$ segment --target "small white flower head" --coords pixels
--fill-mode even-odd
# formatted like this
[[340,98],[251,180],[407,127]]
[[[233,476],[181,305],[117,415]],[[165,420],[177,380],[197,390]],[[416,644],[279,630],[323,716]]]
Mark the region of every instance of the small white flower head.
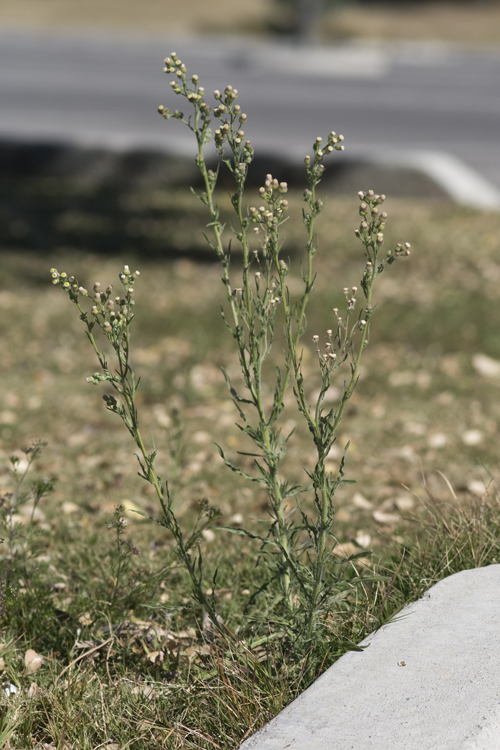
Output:
[[107,333],[111,332],[112,331],[112,327],[110,323],[107,321],[106,321],[103,326],[104,331]]
[[312,340],[313,342],[317,344],[319,341],[319,336],[317,335],[313,335]]

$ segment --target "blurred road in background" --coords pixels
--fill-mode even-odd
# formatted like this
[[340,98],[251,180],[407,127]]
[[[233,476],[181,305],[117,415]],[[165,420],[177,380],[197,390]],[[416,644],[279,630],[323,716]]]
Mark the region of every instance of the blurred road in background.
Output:
[[175,121],[165,122],[157,113],[158,104],[180,109],[181,101],[170,91],[170,77],[162,73],[163,58],[175,50],[186,64],[189,73],[197,73],[207,92],[230,83],[239,89],[239,102],[248,116],[246,135],[258,150],[301,161],[317,135],[325,136],[333,129],[345,135],[346,154],[335,158],[360,158],[375,162],[420,167],[426,172],[442,172],[455,199],[489,207],[500,207],[500,54],[493,50],[478,52],[422,42],[401,44],[347,43],[340,46],[300,48],[277,42],[267,43],[240,38],[145,38],[110,40],[103,36],[56,36],[0,32],[0,141],[21,140],[118,149],[150,149],[193,155],[193,141],[187,129]]

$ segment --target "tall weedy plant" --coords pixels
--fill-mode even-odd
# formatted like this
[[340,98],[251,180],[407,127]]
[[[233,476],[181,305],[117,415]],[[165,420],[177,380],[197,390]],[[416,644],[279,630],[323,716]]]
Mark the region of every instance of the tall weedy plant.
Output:
[[[181,111],[158,108],[164,118],[181,120],[193,133],[197,144],[196,162],[204,181],[204,191],[198,196],[208,209],[212,237],[207,241],[220,260],[229,313],[223,317],[235,341],[245,388],[244,396],[237,393],[225,372],[225,378],[240,419],[239,427],[255,444],[254,474],[248,474],[220,453],[231,470],[266,487],[272,522],[266,535],[247,534],[259,538],[270,562],[271,578],[279,584],[280,594],[272,599],[267,615],[282,627],[301,653],[310,650],[325,635],[323,630],[342,581],[339,565],[345,569],[358,554],[344,560],[332,559],[335,492],[348,480],[344,479],[345,451],[336,476],[326,470],[325,461],[335,441],[346,405],[356,387],[362,353],[368,341],[373,308],[373,288],[382,271],[399,257],[409,255],[409,244],[382,251],[387,213],[380,208],[386,198],[371,191],[359,193],[361,222],[356,234],[364,247],[365,263],[360,284],[365,298],[357,313],[356,287],[345,289],[346,311],[341,314],[337,308],[323,345],[318,335],[313,336],[322,384],[314,403],[306,390],[301,339],[306,327],[306,313],[315,280],[313,263],[317,250],[314,224],[324,205],[315,192],[324,172],[324,158],[333,152],[343,150],[343,136],[331,131],[325,142],[319,136],[313,144],[313,155],[304,157],[308,188],[304,193],[303,220],[306,232],[306,264],[302,273],[303,293],[294,301],[286,284],[290,270],[282,255],[281,229],[288,209],[287,184],[268,174],[259,194],[262,205],[244,209],[245,182],[255,153],[243,130],[247,117],[237,102],[238,92],[230,85],[214,93],[215,107],[211,110],[196,74],[188,78],[186,67],[174,52],[165,59],[165,73],[176,75],[171,84],[173,91],[191,105],[192,113],[186,118]],[[306,485],[290,484],[279,469],[291,435],[283,436],[280,421],[287,392],[292,385],[297,408],[307,424],[316,450],[316,462]],[[230,276],[232,242],[224,242],[224,231],[214,194],[219,172],[208,169],[204,149],[212,140],[220,158],[234,177],[234,192],[230,198],[236,217],[230,229],[243,257],[241,285],[235,286]],[[273,346],[278,312],[285,327],[286,351],[281,365],[276,368],[272,401],[265,398],[262,367]],[[334,373],[345,364],[347,368],[342,394],[336,406],[327,410],[323,404]],[[258,249],[252,249],[248,234],[252,228],[258,229],[262,239]],[[306,513],[304,499],[313,496],[315,514]],[[210,126],[213,117],[220,124],[212,135]]]
[[[140,466],[140,476],[153,486],[161,507],[162,515],[156,521],[172,533],[177,554],[190,576],[194,597],[208,614],[214,624],[224,630],[214,608],[214,595],[208,596],[203,585],[202,556],[200,545],[202,533],[218,513],[204,500],[200,505],[197,522],[188,537],[183,533],[172,506],[173,498],[168,485],[157,472],[155,467],[156,449],[148,450],[142,436],[136,402],[137,392],[140,380],[130,364],[131,338],[131,324],[135,314],[134,285],[140,275],[139,271],[131,272],[126,264],[119,276],[122,287],[122,294],[114,297],[112,284],[102,291],[100,282],[95,282],[92,293],[80,285],[75,277],[51,268],[52,282],[62,287],[68,294],[70,300],[76,305],[85,328],[85,332],[102,369],[86,379],[88,383],[96,385],[103,383],[109,384],[117,395],[103,395],[107,409],[121,418],[137,446],[136,456]],[[102,332],[113,350],[116,370],[112,370],[103,351],[99,348],[95,335],[96,328]],[[91,299],[90,313],[82,307],[82,298]]]
[[[357,287],[345,288],[346,312],[334,309],[333,321],[324,338],[313,336],[321,382],[319,393],[314,399],[307,391],[301,340],[306,328],[306,313],[315,282],[314,258],[317,253],[315,223],[324,205],[316,195],[327,155],[343,149],[343,136],[331,132],[324,143],[318,136],[311,155],[304,158],[308,187],[304,193],[303,220],[306,232],[306,260],[302,270],[303,292],[294,300],[286,282],[291,270],[282,255],[281,229],[288,211],[287,184],[268,174],[259,192],[261,206],[246,208],[244,202],[245,185],[254,150],[243,129],[247,119],[237,101],[238,91],[230,86],[214,92],[215,106],[209,106],[197,75],[188,78],[186,67],[174,52],[165,61],[165,73],[176,75],[171,85],[175,94],[187,100],[192,112],[186,118],[181,111],[160,107],[163,118],[181,120],[193,133],[197,146],[196,162],[205,183],[199,198],[207,206],[211,236],[206,238],[221,264],[227,303],[223,318],[235,341],[245,390],[238,394],[225,371],[224,376],[240,419],[238,426],[254,444],[254,473],[249,473],[219,452],[230,470],[266,488],[271,520],[265,533],[230,529],[258,540],[269,571],[268,579],[251,600],[258,608],[247,607],[247,615],[252,624],[265,622],[267,633],[286,635],[284,641],[297,657],[305,655],[311,671],[318,645],[329,640],[336,623],[333,615],[348,590],[360,580],[351,563],[366,552],[343,559],[334,554],[335,493],[344,482],[345,451],[335,475],[326,469],[326,459],[334,444],[344,410],[357,384],[361,359],[371,326],[374,284],[387,265],[410,253],[408,244],[383,251],[386,212],[380,209],[386,197],[369,191],[359,193],[361,222],[356,234],[364,247],[365,261],[360,284],[365,300],[357,304]],[[183,535],[173,508],[168,486],[154,470],[155,451],[148,451],[141,436],[135,398],[139,382],[130,364],[130,329],[133,317],[134,284],[140,274],[125,267],[120,276],[123,294],[113,299],[111,286],[103,293],[98,283],[91,294],[73,278],[52,268],[53,282],[62,286],[76,305],[102,370],[87,380],[111,385],[117,396],[104,396],[107,408],[122,418],[137,446],[142,476],[154,486],[163,514],[159,522],[172,531],[178,552],[191,577],[195,599],[206,609],[213,623],[222,629],[214,608],[214,600],[204,593],[200,535],[215,513],[204,505],[201,519],[187,539]],[[291,388],[314,445],[316,462],[305,483],[288,482],[282,471],[282,463],[291,434],[282,435],[281,419],[287,394]],[[236,219],[228,231],[221,220],[215,194],[220,169],[208,169],[204,149],[212,143],[235,180],[231,200]],[[272,352],[277,322],[285,326],[285,354],[274,372],[271,400],[266,395],[269,391],[265,362]],[[343,367],[345,372],[342,393],[335,407],[325,408],[325,398],[334,375]],[[113,349],[118,368],[113,372],[93,337],[96,326],[103,332]],[[233,282],[231,265],[234,242],[243,258],[241,282]],[[90,314],[81,307],[81,297],[92,297]],[[261,241],[258,247],[250,239],[254,229]],[[214,118],[218,126],[212,134],[210,126]]]

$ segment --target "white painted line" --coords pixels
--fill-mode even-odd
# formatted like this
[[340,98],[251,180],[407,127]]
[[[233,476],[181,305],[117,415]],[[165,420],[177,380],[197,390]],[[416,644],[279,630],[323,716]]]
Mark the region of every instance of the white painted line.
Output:
[[376,153],[364,154],[368,162],[385,166],[416,169],[426,175],[444,190],[456,203],[473,208],[487,210],[500,210],[500,190],[461,159],[451,154],[440,151],[406,151],[388,150],[382,153],[376,148]]
[[338,78],[375,79],[383,77],[388,71],[390,64],[390,58],[386,51],[380,48],[365,48],[355,45],[332,47],[302,47],[295,45],[276,45],[269,47],[248,50],[247,55],[252,67],[257,70],[268,71],[293,76],[302,75],[316,78],[333,79]]

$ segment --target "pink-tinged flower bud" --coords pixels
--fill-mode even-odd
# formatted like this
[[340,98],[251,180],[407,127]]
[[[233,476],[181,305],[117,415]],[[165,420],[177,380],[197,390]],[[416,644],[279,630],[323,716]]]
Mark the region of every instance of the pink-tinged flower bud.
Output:
[[112,331],[112,327],[110,323],[107,321],[106,321],[103,326],[104,331],[108,333]]

